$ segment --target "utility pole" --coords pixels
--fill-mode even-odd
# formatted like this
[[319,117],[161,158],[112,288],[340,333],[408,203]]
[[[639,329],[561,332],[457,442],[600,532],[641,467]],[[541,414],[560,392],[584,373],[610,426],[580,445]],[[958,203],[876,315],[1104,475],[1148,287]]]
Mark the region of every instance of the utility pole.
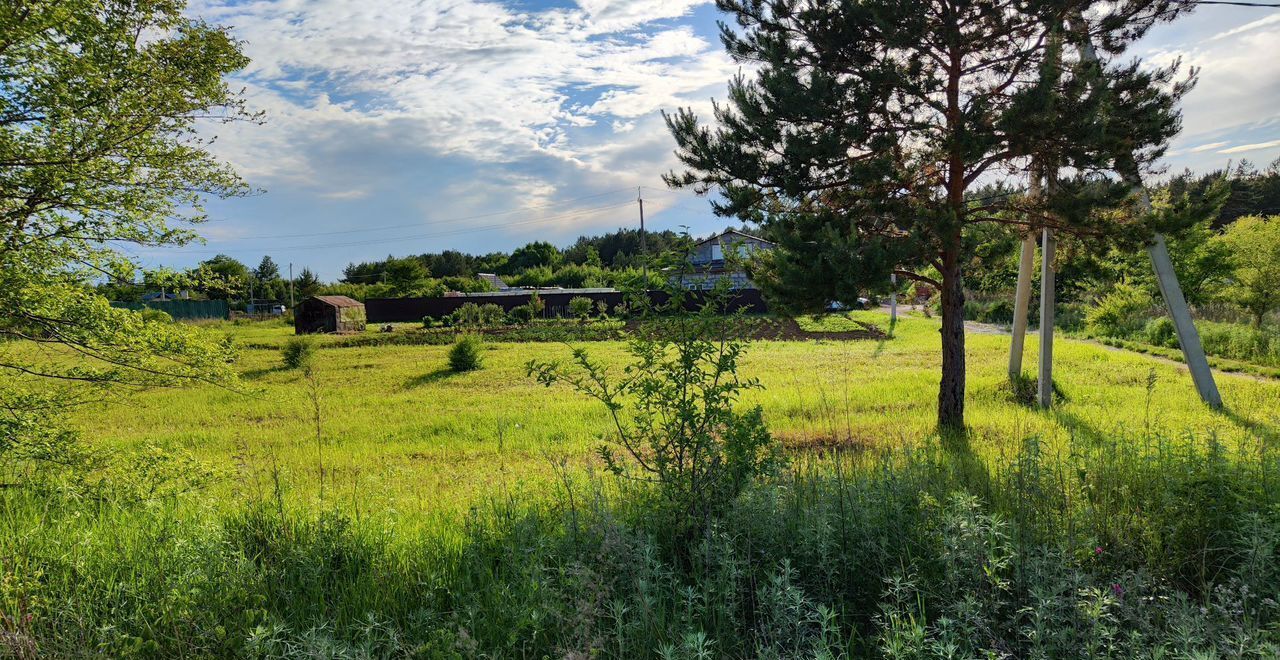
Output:
[[1051,228],[1043,228],[1042,241],[1041,288],[1039,373],[1038,378],[1038,402],[1041,407],[1048,408],[1052,406],[1053,396],[1053,384],[1052,377],[1055,289],[1055,275],[1054,266],[1056,242]]
[[[1034,229],[1029,229],[1022,240],[1016,291],[1008,372],[1011,382],[1021,376],[1023,355],[1028,322],[1029,302],[1031,291],[1036,243]],[[1040,198],[1041,186],[1039,169],[1034,163],[1030,171],[1028,197],[1034,200]]]
[[639,208],[640,232],[640,250],[641,254],[643,278],[645,290],[647,291],[649,287],[648,274],[647,245],[645,227],[643,201],[641,191],[641,187],[637,186],[637,200]]
[[891,285],[890,302],[890,314],[891,318],[890,322],[891,334],[893,329],[896,325],[897,317],[897,280],[896,273],[891,273],[890,278]]
[[[1156,232],[1147,247],[1158,282],[1159,288],[1174,322],[1177,336],[1196,389],[1203,402],[1214,409],[1221,409],[1223,405],[1221,396],[1206,358],[1198,331],[1195,326],[1174,269],[1164,236]],[[1122,179],[1138,196],[1138,213],[1143,214],[1151,212],[1152,205],[1136,163],[1131,160],[1119,172]],[[1082,62],[1097,63],[1099,59],[1088,30],[1088,26],[1082,12],[1070,18],[1070,27],[1080,35],[1080,41],[1076,43]]]
[[290,308],[292,310],[295,304],[294,297],[294,285],[293,266],[291,262],[289,265],[289,286]]

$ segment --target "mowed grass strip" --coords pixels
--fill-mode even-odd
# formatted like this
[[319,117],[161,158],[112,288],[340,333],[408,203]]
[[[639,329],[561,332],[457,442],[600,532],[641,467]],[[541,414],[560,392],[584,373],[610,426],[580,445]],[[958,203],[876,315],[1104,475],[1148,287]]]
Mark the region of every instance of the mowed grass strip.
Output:
[[[241,361],[248,394],[207,387],[157,390],[81,410],[75,424],[92,440],[126,448],[149,444],[186,450],[233,473],[202,500],[214,504],[274,493],[278,483],[292,501],[380,513],[427,514],[462,511],[487,494],[534,498],[555,482],[555,465],[565,461],[573,470],[594,469],[594,449],[611,427],[603,407],[564,388],[543,388],[525,376],[524,365],[530,359],[569,359],[571,346],[553,343],[489,343],[483,370],[459,374],[447,371],[447,346],[385,346],[320,349],[315,360],[314,383],[320,407],[320,441],[317,436],[310,381],[300,372],[282,369],[278,350],[245,349]],[[1015,453],[1025,437],[1038,436],[1049,451],[1069,451],[1070,443],[1151,437],[1217,438],[1236,451],[1252,451],[1275,441],[1280,423],[1280,382],[1228,374],[1217,375],[1228,411],[1216,414],[1200,404],[1184,366],[1076,340],[1059,340],[1055,352],[1055,380],[1066,399],[1049,412],[1029,408],[1012,400],[1005,376],[1009,338],[971,332],[967,340],[969,448],[979,457],[999,460]],[[755,342],[748,348],[744,375],[759,378],[764,387],[745,403],[762,405],[771,430],[792,450],[879,450],[932,441],[940,361],[937,320],[904,315],[892,339],[859,341]],[[875,311],[803,321],[810,330],[853,330],[855,320],[888,327],[886,315]],[[287,338],[290,330],[279,323],[220,327],[261,341]],[[620,370],[627,360],[623,342],[595,342],[582,345]],[[1029,342],[1024,364],[1031,374],[1036,361],[1035,342]],[[318,502],[323,478],[327,501]]]

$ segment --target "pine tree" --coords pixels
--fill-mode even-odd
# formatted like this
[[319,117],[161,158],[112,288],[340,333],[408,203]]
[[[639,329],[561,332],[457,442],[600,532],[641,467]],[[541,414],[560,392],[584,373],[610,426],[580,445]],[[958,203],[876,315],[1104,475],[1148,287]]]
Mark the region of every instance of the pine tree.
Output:
[[318,277],[308,268],[303,268],[298,277],[294,279],[295,290],[300,299],[316,295],[322,285]]
[[[728,104],[715,106],[715,127],[706,126],[688,109],[666,116],[685,170],[667,175],[668,185],[723,193],[713,205],[718,213],[762,224],[780,244],[755,275],[774,299],[798,308],[815,308],[829,300],[852,299],[865,289],[884,289],[892,272],[939,289],[942,309],[942,373],[938,401],[939,427],[963,427],[965,364],[963,319],[965,238],[970,227],[987,222],[1052,225],[1089,235],[1118,237],[1122,232],[1104,222],[1099,209],[1117,206],[1126,189],[1112,177],[1099,176],[1135,152],[1141,160],[1155,156],[1177,128],[1176,99],[1186,86],[1163,91],[1174,68],[1087,67],[1062,52],[1073,41],[1068,22],[1081,13],[1103,16],[1079,28],[1114,54],[1142,35],[1155,20],[1177,13],[1169,0],[1135,0],[1106,11],[1087,0],[978,0],[971,2],[884,0],[820,3],[797,0],[717,0],[717,7],[731,14],[738,27],[722,26],[722,39],[733,58],[757,65],[756,75],[732,80]],[[977,199],[971,192],[996,174],[1027,172],[1034,158],[1044,167],[1076,167],[1078,180],[1060,182],[1033,207],[1012,197]]]
[[280,278],[280,274],[279,267],[269,255],[263,257],[259,265],[254,271],[254,276],[260,285],[266,285]]

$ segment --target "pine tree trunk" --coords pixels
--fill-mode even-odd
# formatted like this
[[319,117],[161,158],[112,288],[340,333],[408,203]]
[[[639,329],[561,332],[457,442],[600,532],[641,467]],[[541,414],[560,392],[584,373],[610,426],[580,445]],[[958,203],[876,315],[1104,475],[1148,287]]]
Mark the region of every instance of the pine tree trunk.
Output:
[[938,425],[940,429],[964,429],[965,369],[964,298],[959,246],[946,251],[943,256],[941,303],[942,373],[938,397]]

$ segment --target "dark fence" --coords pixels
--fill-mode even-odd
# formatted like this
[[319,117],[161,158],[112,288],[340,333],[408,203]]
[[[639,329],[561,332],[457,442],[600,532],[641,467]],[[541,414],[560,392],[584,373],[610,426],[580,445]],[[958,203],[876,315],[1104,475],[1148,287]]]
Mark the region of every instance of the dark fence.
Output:
[[171,301],[156,301],[129,303],[121,302],[112,302],[111,306],[138,311],[149,308],[164,311],[177,320],[227,319],[229,315],[229,308],[227,302],[222,300],[175,300]]
[[[514,291],[464,296],[366,299],[365,304],[369,323],[407,322],[419,321],[426,317],[439,318],[452,313],[467,303],[499,305],[506,313],[529,302],[532,296],[531,291]],[[617,291],[539,291],[538,295],[545,305],[543,316],[549,318],[569,316],[569,300],[578,297],[590,298],[595,304],[604,302],[611,311],[627,302],[627,294]],[[758,289],[740,289],[731,294],[727,306],[729,312],[767,313],[767,305]],[[666,304],[670,297],[665,291],[651,291],[647,294],[654,305]],[[701,306],[703,296],[698,292],[691,292],[685,303],[691,309]]]

